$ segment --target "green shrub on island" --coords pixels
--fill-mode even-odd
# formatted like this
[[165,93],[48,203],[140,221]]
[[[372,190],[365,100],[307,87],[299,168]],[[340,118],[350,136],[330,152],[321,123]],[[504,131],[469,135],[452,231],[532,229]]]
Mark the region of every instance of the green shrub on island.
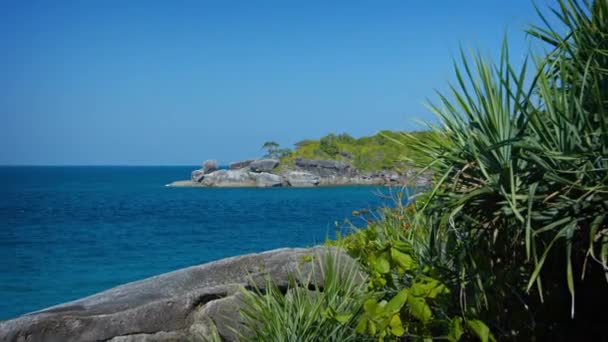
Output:
[[[295,149],[281,158],[281,165],[294,166],[296,158],[311,159],[326,159],[342,161],[350,163],[361,171],[396,170],[403,169],[411,166],[408,160],[417,160],[421,158],[417,151],[394,143],[393,140],[403,140],[403,132],[391,131],[386,130],[369,137],[354,138],[346,133],[340,134],[329,134],[317,140],[304,140],[295,144]],[[410,134],[424,140],[436,134],[429,131],[410,132]]]

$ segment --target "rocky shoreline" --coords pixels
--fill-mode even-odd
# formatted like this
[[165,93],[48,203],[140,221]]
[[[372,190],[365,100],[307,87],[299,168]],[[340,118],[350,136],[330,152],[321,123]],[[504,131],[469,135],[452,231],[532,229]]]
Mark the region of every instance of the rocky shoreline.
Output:
[[278,159],[262,159],[241,161],[230,164],[229,169],[219,169],[217,161],[211,160],[205,161],[200,169],[194,170],[191,174],[191,179],[172,182],[166,186],[173,187],[258,187],[262,188],[273,187],[307,187],[349,185],[395,185],[428,186],[430,179],[428,174],[419,174],[418,170],[412,169],[401,172],[387,170],[368,172],[362,172],[349,163],[332,160],[318,160],[297,158],[293,166],[282,165]]

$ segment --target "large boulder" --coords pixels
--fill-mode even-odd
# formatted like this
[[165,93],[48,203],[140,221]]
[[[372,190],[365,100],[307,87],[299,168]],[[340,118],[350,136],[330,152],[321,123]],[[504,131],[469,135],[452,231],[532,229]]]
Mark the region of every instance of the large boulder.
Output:
[[270,172],[279,165],[279,161],[275,159],[259,159],[261,160],[256,160],[254,161],[249,165],[249,169],[253,172]]
[[203,167],[202,167],[204,174],[208,174],[214,172],[218,170],[218,162],[215,160],[207,160],[203,163]]
[[351,177],[356,173],[356,169],[350,164],[343,162],[332,160],[317,160],[297,158],[295,162],[296,167],[303,171],[305,171],[317,175],[321,177]]
[[242,292],[257,287],[264,292],[267,279],[271,279],[280,289],[288,289],[293,275],[302,288],[316,288],[323,285],[323,272],[312,272],[314,261],[323,267],[329,255],[341,265],[344,272],[355,272],[360,283],[365,281],[365,277],[354,260],[340,250],[326,247],[317,247],[309,249],[283,249],[235,257],[183,269],[120,286],[82,299],[52,307],[0,323],[0,341],[114,341],[178,341],[209,337],[215,331],[223,340],[232,341],[236,339],[235,331],[241,331],[239,309],[243,305]]
[[311,187],[319,185],[320,181],[319,176],[312,174],[308,172],[298,171],[290,171],[285,174],[286,181],[289,185],[295,187]]
[[278,176],[278,175],[265,172],[259,173],[251,173],[250,176],[255,180],[257,187],[279,187],[283,185],[283,181],[282,177]]
[[236,170],[246,168],[250,166],[250,164],[255,160],[244,160],[246,161],[242,161],[234,162],[229,164],[229,169],[232,170]]
[[205,175],[205,173],[203,169],[200,169],[192,171],[191,175],[191,179],[193,182],[200,183],[203,179]]
[[251,177],[251,173],[244,169],[240,169],[238,170],[218,170],[209,174],[205,175],[202,181],[203,185],[211,187],[248,187],[257,186],[255,179]]

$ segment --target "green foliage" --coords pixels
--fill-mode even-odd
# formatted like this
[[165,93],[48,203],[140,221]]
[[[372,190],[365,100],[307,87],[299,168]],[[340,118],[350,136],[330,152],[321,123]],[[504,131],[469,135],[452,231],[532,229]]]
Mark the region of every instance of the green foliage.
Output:
[[[351,266],[342,265],[339,257],[328,251],[327,257],[323,258],[317,255],[304,257],[302,263],[313,267],[305,280],[300,273],[290,276],[290,285],[288,289],[281,289],[271,280],[266,280],[265,291],[258,289],[254,292],[242,290],[246,297],[245,306],[241,312],[247,331],[241,333],[241,339],[256,341],[343,341],[366,340],[355,332],[356,317],[361,310],[365,296],[364,285],[358,278],[360,273]],[[319,272],[322,276],[324,283],[313,292],[308,289],[317,277]]]
[[[460,294],[461,311],[489,322],[494,329],[503,332],[502,339],[517,336],[557,336],[574,325],[564,313],[583,315],[596,303],[608,304],[608,287],[603,279],[608,267],[608,107],[608,2],[558,1],[558,7],[554,12],[565,26],[565,32],[560,33],[549,26],[532,28],[529,32],[552,45],[554,49],[547,57],[535,58],[534,80],[527,80],[528,62],[517,71],[510,63],[506,42],[497,66],[476,55],[471,62],[463,53],[461,66],[455,67],[458,84],[451,87],[451,96],[440,95],[441,106],[430,105],[441,121],[435,128],[436,138],[425,141],[406,135],[406,143],[428,158],[419,165],[431,169],[436,176],[434,188],[428,194],[422,215],[428,223],[434,264],[443,272],[441,279],[450,280],[449,287],[455,287]],[[484,339],[486,335],[486,327],[470,321],[466,324]],[[577,288],[584,289],[586,302],[575,301]],[[580,328],[579,333],[587,334],[595,328],[589,324],[590,329]],[[569,294],[570,302],[565,308],[564,293]],[[578,318],[577,327],[584,326],[585,318]]]
[[[417,203],[405,207],[400,205],[392,209],[385,208],[379,218],[368,218],[370,224],[364,229],[358,230],[333,243],[343,247],[364,266],[370,276],[368,287],[372,298],[366,300],[356,331],[375,337],[379,340],[392,339],[402,336],[407,336],[415,340],[420,339],[446,338],[451,341],[457,341],[475,336],[493,340],[492,334],[475,328],[486,325],[477,320],[471,325],[463,325],[463,321],[470,322],[463,317],[454,302],[450,289],[436,276],[440,274],[427,259],[428,230],[416,220]],[[403,194],[397,193],[397,203],[401,202]],[[354,216],[360,216],[362,212],[356,211]]]
[[336,155],[340,152],[340,148],[337,137],[333,134],[330,134],[320,139],[320,148],[323,152],[332,157]]
[[[296,158],[313,159],[328,159],[349,162],[362,171],[395,170],[410,168],[408,160],[418,160],[424,157],[416,152],[398,143],[403,140],[402,132],[382,131],[370,137],[362,137],[357,139],[345,133],[336,135],[331,133],[318,140],[304,140],[295,144],[296,148],[293,153],[282,158],[281,163],[285,165],[293,165]],[[426,131],[409,133],[424,140],[435,133]]]
[[[439,125],[429,125],[429,131],[409,133],[384,131],[373,136],[356,139],[346,135],[329,135],[318,141],[309,140],[298,143],[296,151],[282,159],[287,164],[298,158],[348,160],[361,170],[394,169],[405,166],[405,159],[434,174],[434,186],[407,206],[402,206],[403,194],[397,194],[397,207],[384,209],[378,217],[359,211],[352,213],[358,216],[369,215],[367,227],[331,243],[346,249],[369,274],[366,293],[357,297],[357,303],[345,311],[337,310],[329,315],[337,326],[348,326],[348,338],[359,338],[424,340],[441,339],[450,341],[543,340],[606,340],[607,317],[596,314],[608,305],[608,103],[608,1],[559,0],[553,12],[563,28],[554,28],[539,10],[543,26],[533,26],[527,33],[551,45],[552,50],[545,56],[528,58],[517,70],[511,63],[507,43],[503,45],[500,60],[495,64],[478,55],[461,55],[461,61],[455,64],[456,84],[450,86],[450,95],[439,94],[439,104],[429,105],[439,118]],[[293,317],[279,305],[277,316]],[[260,314],[266,321],[280,321],[272,315]],[[282,321],[275,326],[290,324]]]
[[267,152],[265,156],[263,157],[268,158],[278,159],[283,158],[289,156],[292,152],[290,149],[286,148],[279,148],[279,144],[273,141],[268,141],[263,144],[262,149],[265,149]]

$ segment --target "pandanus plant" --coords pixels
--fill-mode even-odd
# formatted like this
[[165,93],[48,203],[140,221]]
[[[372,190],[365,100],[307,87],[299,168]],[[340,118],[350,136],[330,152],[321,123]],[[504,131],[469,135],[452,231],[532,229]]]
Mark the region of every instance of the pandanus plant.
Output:
[[495,331],[504,336],[560,329],[555,320],[561,307],[547,307],[547,303],[562,303],[566,292],[569,305],[568,316],[577,318],[577,312],[584,312],[590,301],[577,305],[577,288],[581,288],[598,305],[607,305],[608,281],[608,1],[559,0],[553,12],[557,20],[555,26],[539,11],[543,26],[532,26],[527,33],[549,44],[551,50],[542,57],[532,56],[517,69],[510,63],[507,43],[503,45],[500,61],[496,65],[475,54],[471,60],[463,52],[461,63],[455,66],[457,82],[448,95],[439,94],[440,104],[430,106],[439,118],[439,124],[430,127],[436,132],[435,138],[422,140],[406,135],[405,140],[427,158],[423,166],[434,171],[435,185],[425,198],[420,212],[430,224],[427,253],[428,261],[437,264],[460,290],[457,296],[463,315],[480,315],[486,317]]

